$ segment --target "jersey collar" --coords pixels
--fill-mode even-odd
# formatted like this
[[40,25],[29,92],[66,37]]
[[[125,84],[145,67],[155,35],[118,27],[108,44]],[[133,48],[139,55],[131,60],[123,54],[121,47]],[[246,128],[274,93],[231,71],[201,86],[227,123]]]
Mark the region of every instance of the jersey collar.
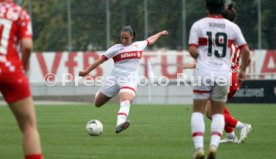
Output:
[[208,17],[210,18],[223,19],[224,17],[220,15],[209,15]]

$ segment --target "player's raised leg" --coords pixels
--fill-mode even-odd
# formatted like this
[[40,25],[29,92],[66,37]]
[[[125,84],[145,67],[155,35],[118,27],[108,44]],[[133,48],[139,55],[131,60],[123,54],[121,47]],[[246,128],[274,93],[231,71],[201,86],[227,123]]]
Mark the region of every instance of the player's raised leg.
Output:
[[16,102],[10,103],[9,104],[10,108],[15,116],[17,120],[19,126],[23,134],[23,145],[25,157],[25,159],[42,159],[40,140],[40,139],[36,124],[35,110],[34,109],[32,97],[28,97],[24,99]]

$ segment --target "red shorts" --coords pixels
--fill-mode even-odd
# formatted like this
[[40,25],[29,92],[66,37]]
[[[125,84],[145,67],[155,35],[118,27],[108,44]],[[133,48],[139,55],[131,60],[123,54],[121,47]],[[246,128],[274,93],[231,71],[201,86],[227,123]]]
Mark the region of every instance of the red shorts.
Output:
[[232,98],[236,92],[237,91],[238,91],[241,85],[241,82],[238,82],[238,72],[233,72],[232,75],[232,79],[230,89],[228,95],[228,100],[232,99]]
[[23,71],[19,70],[21,71],[9,72],[0,72],[0,90],[4,98],[7,103],[11,103],[16,102],[23,99],[31,96],[31,93],[30,88],[28,82],[28,80]]

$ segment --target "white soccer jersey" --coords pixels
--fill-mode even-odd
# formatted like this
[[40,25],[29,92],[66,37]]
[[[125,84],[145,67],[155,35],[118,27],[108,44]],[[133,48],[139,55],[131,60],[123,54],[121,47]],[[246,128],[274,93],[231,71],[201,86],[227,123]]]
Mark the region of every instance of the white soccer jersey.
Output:
[[135,42],[128,46],[125,46],[121,44],[117,44],[108,49],[102,57],[106,59],[107,60],[111,58],[113,58],[115,65],[113,70],[112,71],[111,75],[116,76],[127,76],[134,73],[138,75],[138,70],[140,62],[140,61],[143,51],[148,44],[148,41],[146,40],[142,41]]
[[231,65],[231,57],[230,50],[233,43],[234,43],[240,48],[247,44],[244,38],[240,29],[237,25],[221,16],[214,16],[212,17],[207,17],[200,20],[194,23],[191,29],[190,34],[189,41],[189,45],[193,45],[198,47],[198,55],[196,69],[198,70],[207,69],[211,71],[230,71]]

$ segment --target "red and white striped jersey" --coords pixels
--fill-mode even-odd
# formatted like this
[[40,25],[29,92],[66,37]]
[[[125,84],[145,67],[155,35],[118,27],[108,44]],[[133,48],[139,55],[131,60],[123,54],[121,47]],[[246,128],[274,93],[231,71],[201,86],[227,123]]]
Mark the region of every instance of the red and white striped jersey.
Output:
[[143,51],[148,44],[148,41],[146,40],[142,41],[139,41],[135,42],[128,46],[125,46],[121,44],[117,44],[108,49],[102,57],[106,59],[107,60],[111,58],[113,58],[115,64],[112,74],[117,76],[118,75],[128,75],[131,73],[138,73],[138,69],[139,67],[140,61]]
[[190,47],[192,45],[198,47],[198,55],[196,69],[206,69],[214,71],[230,71],[232,61],[231,57],[230,48],[234,43],[240,48],[247,44],[240,29],[237,25],[221,16],[211,16],[213,17],[208,17],[201,19],[194,23],[192,27],[190,32],[189,43]]
[[19,41],[24,38],[32,38],[32,34],[31,21],[29,16],[26,11],[12,2],[0,2],[0,67],[2,71],[6,69],[10,71],[14,71],[16,69],[22,68],[22,64],[19,55],[18,56],[19,50]]

